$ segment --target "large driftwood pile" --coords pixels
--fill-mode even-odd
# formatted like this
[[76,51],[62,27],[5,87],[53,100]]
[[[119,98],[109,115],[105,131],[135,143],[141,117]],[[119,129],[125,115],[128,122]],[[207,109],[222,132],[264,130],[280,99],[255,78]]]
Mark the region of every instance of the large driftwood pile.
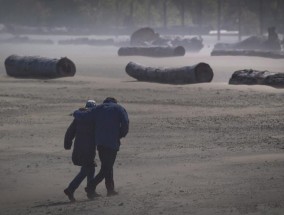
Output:
[[203,47],[203,41],[201,37],[186,38],[176,37],[171,37],[161,36],[152,29],[152,28],[147,27],[145,28],[141,28],[136,31],[131,35],[130,40],[130,45],[135,47],[136,46],[147,46],[145,47],[152,46],[171,46],[173,47],[182,46],[184,47],[186,51],[192,52],[196,52],[200,51]]
[[155,82],[159,83],[178,84],[189,84],[209,82],[213,79],[213,71],[209,65],[205,63],[199,63],[195,65],[191,66],[187,66],[178,68],[159,68],[147,67],[131,62],[126,65],[125,71],[128,75],[140,81]]
[[251,85],[267,85],[275,87],[284,87],[284,73],[274,73],[267,71],[260,71],[249,69],[251,70],[241,70],[234,72],[230,80],[229,79],[229,84],[240,85],[240,84]]
[[198,52],[204,47],[203,42],[203,40],[200,35],[199,37],[195,37],[188,39],[186,38],[182,39],[177,37],[172,43],[174,44],[172,45],[180,45],[184,46],[187,51],[192,52]]
[[213,50],[211,53],[212,56],[221,55],[226,55],[241,56],[239,55],[248,56],[256,56],[274,58],[284,58],[284,53],[281,49],[281,42],[278,36],[274,27],[270,27],[272,28],[268,28],[268,37],[262,36],[252,36],[242,41],[233,44],[219,43],[215,45]]
[[180,56],[184,56],[185,54],[185,49],[181,46],[177,46],[179,47],[123,47],[119,48],[118,53],[119,56],[131,56],[135,55],[140,56],[161,57]]
[[61,77],[74,76],[76,72],[75,64],[67,58],[56,59],[52,59],[34,56],[24,56],[10,55],[5,61],[5,66],[7,75],[14,77],[25,78],[57,78]]
[[141,46],[151,43],[156,40],[159,39],[160,35],[153,30],[152,28],[146,27],[145,28],[141,28],[132,33],[132,35],[130,37],[130,45],[133,46]]
[[251,36],[239,42],[233,43],[219,43],[215,44],[214,49],[215,50],[267,50],[263,44],[267,41],[267,37],[261,36]]

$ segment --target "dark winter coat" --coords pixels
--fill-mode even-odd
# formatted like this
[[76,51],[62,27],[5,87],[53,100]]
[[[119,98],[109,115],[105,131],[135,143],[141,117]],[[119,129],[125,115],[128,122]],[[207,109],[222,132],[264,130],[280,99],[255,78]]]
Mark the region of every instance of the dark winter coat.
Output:
[[96,128],[95,131],[95,137],[96,145],[118,151],[120,147],[120,139],[126,136],[128,132],[129,126],[129,122],[128,115],[125,109],[121,105],[111,102],[106,102],[99,105],[94,109],[90,112],[75,112],[74,115],[79,116],[86,119],[91,119],[94,123]]
[[126,136],[128,132],[129,126],[129,122],[128,115],[126,111],[123,107],[118,104],[110,102],[108,102],[97,106],[95,113],[95,122],[96,128],[95,133],[95,137],[97,145],[98,145],[118,151],[120,147],[120,139]]
[[[94,165],[94,160],[96,151],[95,136],[95,128],[94,124],[90,119],[86,118],[80,117],[82,115],[79,114],[75,115],[74,113],[74,119],[73,121],[68,128],[65,135],[64,142],[64,148],[67,149],[71,149],[72,143],[74,138],[75,138],[72,156],[72,160],[74,165],[83,166],[89,166]],[[75,112],[81,113],[88,112],[87,110],[78,110]]]

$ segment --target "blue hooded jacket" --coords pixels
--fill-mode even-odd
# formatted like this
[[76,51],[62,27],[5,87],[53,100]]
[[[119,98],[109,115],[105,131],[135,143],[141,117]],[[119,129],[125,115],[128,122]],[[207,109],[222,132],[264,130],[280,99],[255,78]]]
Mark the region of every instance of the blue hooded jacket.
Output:
[[87,109],[80,109],[76,111],[79,114],[73,114],[74,118],[74,119],[68,128],[65,134],[64,143],[64,148],[67,149],[71,149],[72,143],[74,138],[75,138],[72,156],[72,160],[74,165],[83,166],[90,166],[94,165],[94,161],[96,152],[95,135],[95,127],[93,122],[87,118],[82,117],[82,113],[86,113],[91,112]]
[[125,109],[120,105],[114,102],[105,100],[103,104],[96,106],[96,108],[89,112],[77,112],[79,111],[73,112],[75,116],[83,118],[94,123],[95,127],[95,141],[97,146],[101,146],[109,149],[118,151],[120,147],[120,139],[126,136],[128,132],[129,128],[129,122],[128,115]]

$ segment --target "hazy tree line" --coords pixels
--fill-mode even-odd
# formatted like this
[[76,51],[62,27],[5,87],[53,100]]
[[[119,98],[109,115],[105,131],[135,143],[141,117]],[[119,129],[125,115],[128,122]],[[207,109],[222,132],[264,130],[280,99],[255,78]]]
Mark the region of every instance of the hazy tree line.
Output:
[[276,26],[280,32],[284,30],[284,0],[0,0],[0,23],[8,25],[47,26],[52,27],[59,27],[63,26],[68,27],[94,28],[118,28],[131,27],[135,28],[143,26],[166,28],[177,26],[185,28],[189,26],[206,27],[215,30],[218,26],[222,29],[231,30],[240,30],[245,34],[259,33],[265,31],[267,26]]

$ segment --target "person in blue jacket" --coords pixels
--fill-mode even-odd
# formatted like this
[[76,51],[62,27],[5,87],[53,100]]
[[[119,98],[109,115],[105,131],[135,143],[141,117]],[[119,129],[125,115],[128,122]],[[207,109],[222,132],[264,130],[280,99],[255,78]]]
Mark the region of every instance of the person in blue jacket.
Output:
[[95,131],[95,139],[99,156],[101,163],[101,167],[100,172],[96,175],[94,179],[89,182],[85,190],[86,190],[88,198],[92,199],[96,196],[95,190],[98,184],[105,178],[105,184],[107,191],[107,196],[110,196],[118,194],[114,189],[113,168],[116,158],[118,152],[120,147],[120,139],[126,136],[128,132],[129,128],[129,122],[128,115],[126,111],[121,105],[117,104],[117,100],[111,97],[107,97],[102,104],[98,105],[95,109],[91,111],[88,118],[93,120],[96,128]]
[[66,150],[70,150],[72,145],[73,139],[75,138],[72,155],[72,160],[74,165],[81,166],[80,172],[77,175],[71,182],[68,187],[64,191],[65,195],[66,194],[70,201],[75,201],[74,194],[75,191],[79,186],[83,180],[87,177],[87,183],[94,178],[95,170],[95,160],[94,162],[96,152],[95,135],[95,128],[94,123],[86,118],[81,117],[80,113],[85,113],[89,112],[95,108],[96,104],[94,100],[88,100],[85,106],[85,108],[81,108],[73,113],[74,119],[68,128],[65,134],[64,143],[64,147]]

